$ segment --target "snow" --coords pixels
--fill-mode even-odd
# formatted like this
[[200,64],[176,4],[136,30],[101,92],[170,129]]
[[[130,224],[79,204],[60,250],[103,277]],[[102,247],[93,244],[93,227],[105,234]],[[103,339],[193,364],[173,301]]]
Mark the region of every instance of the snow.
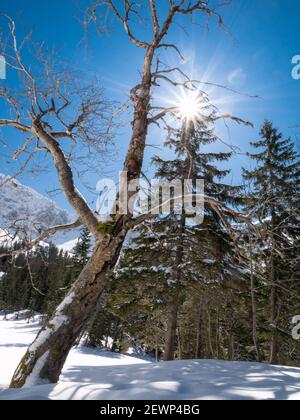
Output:
[[43,379],[39,378],[40,373],[49,354],[48,350],[44,355],[39,358],[31,374],[27,378],[25,383],[24,388],[29,388],[38,384],[41,385],[45,383],[49,383],[49,381],[41,380]]
[[[171,362],[155,364],[134,357],[81,347],[72,350],[69,356],[61,378],[58,384],[49,384],[15,390],[3,389],[0,393],[0,400],[154,400],[179,400],[186,399],[209,400],[300,400],[300,368],[272,366],[263,364],[240,362],[228,362],[213,360],[195,360]],[[32,342],[39,327],[37,321],[28,324],[26,320],[16,321],[10,318],[8,322],[0,320],[0,383],[4,389],[9,382],[15,368],[28,345]]]
[[[74,221],[74,217],[64,210],[59,207],[56,202],[42,195],[33,189],[22,184],[14,178],[8,177],[0,172],[0,193],[1,197],[0,216],[0,242],[8,242],[8,246],[12,244],[13,240],[7,237],[8,231],[14,233],[13,225],[18,220],[18,226],[27,228],[29,233],[35,235],[37,232],[36,227],[43,229],[52,226],[62,225]],[[51,237],[51,241],[56,244],[61,244],[73,240],[79,236],[79,229],[75,229],[70,231],[59,232]],[[23,238],[14,238],[16,242]]]
[[57,245],[58,249],[71,254],[73,250],[76,246],[78,243],[78,238],[71,240],[64,243],[60,244]]
[[70,216],[66,211],[59,208],[55,202],[45,197],[34,190],[22,184],[15,179],[7,177],[0,173],[0,188],[1,196],[0,221],[0,226],[4,229],[9,226],[17,220],[21,222],[21,220],[23,225],[32,227],[33,223],[38,224],[41,228],[68,223],[70,220]]
[[204,259],[202,262],[205,264],[212,265],[216,264],[216,260],[210,259]]
[[10,235],[7,231],[0,228],[0,246],[2,246],[6,248],[11,248],[14,244],[15,243],[19,241],[18,237],[14,237]]
[[69,322],[68,317],[63,314],[65,307],[71,303],[75,295],[76,294],[72,293],[67,296],[66,297],[62,303],[57,309],[57,313],[55,317],[51,322],[51,326],[50,323],[39,335],[36,341],[30,346],[29,351],[31,352],[35,352],[41,345],[47,341],[51,333],[58,330],[65,324]]

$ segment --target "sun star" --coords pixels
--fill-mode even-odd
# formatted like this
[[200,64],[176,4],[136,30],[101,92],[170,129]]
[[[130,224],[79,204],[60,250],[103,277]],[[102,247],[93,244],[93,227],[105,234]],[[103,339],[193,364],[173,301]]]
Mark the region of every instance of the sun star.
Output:
[[203,100],[201,96],[196,92],[183,92],[180,98],[178,98],[178,114],[181,119],[186,122],[195,122],[200,119],[201,115],[201,111],[203,107]]

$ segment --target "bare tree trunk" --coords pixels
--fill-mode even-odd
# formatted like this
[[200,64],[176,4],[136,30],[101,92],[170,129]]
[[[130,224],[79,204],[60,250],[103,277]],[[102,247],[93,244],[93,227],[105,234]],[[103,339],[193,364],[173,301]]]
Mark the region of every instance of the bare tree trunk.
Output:
[[176,336],[177,324],[179,304],[178,301],[174,301],[169,307],[167,326],[166,337],[164,356],[164,361],[170,361],[174,360],[175,355],[176,343]]
[[276,285],[277,283],[277,279],[275,262],[274,251],[276,248],[276,241],[273,233],[275,229],[276,223],[276,214],[274,209],[272,209],[272,219],[271,254],[271,259],[270,263],[271,267],[270,280],[271,285],[270,306],[270,322],[272,330],[271,338],[270,351],[270,364],[278,364],[278,342],[277,319],[278,315],[277,310],[277,293],[278,293]]
[[[19,72],[32,86],[27,94],[31,106],[28,113],[32,118],[31,125],[22,122],[19,113],[14,109],[16,120],[0,119],[0,126],[13,127],[23,134],[29,134],[51,154],[64,194],[78,216],[79,222],[87,227],[95,237],[97,244],[92,257],[79,276],[70,292],[41,331],[23,358],[15,373],[11,382],[11,388],[18,388],[27,385],[35,385],[45,382],[57,382],[61,371],[69,352],[91,315],[95,311],[99,297],[103,291],[109,276],[117,262],[127,233],[132,220],[132,215],[124,215],[117,207],[115,221],[110,233],[103,238],[99,234],[100,227],[97,218],[75,186],[71,168],[60,144],[59,138],[69,138],[71,129],[71,139],[75,135],[72,131],[74,127],[78,128],[79,122],[67,126],[67,131],[53,133],[47,117],[54,113],[55,126],[62,123],[60,113],[64,107],[57,110],[53,98],[49,106],[47,95],[41,107],[36,81],[22,61],[18,47],[14,22],[10,20],[11,33]],[[140,84],[133,89],[131,93],[134,110],[131,139],[124,167],[128,175],[128,181],[138,181],[141,174],[149,124],[156,123],[171,111],[166,109],[149,119],[151,108],[150,103],[152,86],[158,85],[158,77],[167,79],[158,67],[152,74],[152,66],[155,53],[159,48],[174,49],[180,53],[176,45],[164,43],[164,39],[172,26],[175,16],[199,14],[216,15],[221,22],[221,17],[204,2],[182,2],[169,2],[169,9],[166,17],[160,26],[155,1],[150,1],[154,33],[152,42],[148,43],[137,39],[133,34],[131,26],[132,16],[138,14],[133,5],[126,0],[124,4],[124,16],[119,10],[114,1],[96,2],[92,6],[92,15],[95,16],[95,10],[99,7],[109,7],[117,19],[121,22],[130,41],[145,51],[141,80]],[[170,356],[174,345],[174,324],[176,333],[178,306],[170,316],[168,328],[170,333],[167,339],[169,345],[168,351]],[[15,108],[15,104],[7,93],[3,95],[10,107]],[[128,193],[128,202],[135,196],[136,190]],[[220,118],[232,118],[229,116],[220,116]],[[62,95],[58,95],[60,100]]]
[[181,337],[181,330],[178,326],[177,332],[178,338],[178,358],[179,360],[183,360],[183,343]]
[[29,348],[18,367],[13,377],[11,384],[11,388],[18,388],[27,385],[31,386],[40,384],[44,382],[57,382],[68,354],[76,340],[95,308],[107,281],[108,275],[114,267],[118,257],[126,232],[122,231],[119,236],[112,241],[108,246],[98,245],[92,257],[67,296],[61,305],[57,308],[53,317],[45,325],[34,342]]
[[155,349],[155,359],[158,364],[159,361],[159,346],[158,342],[159,344],[158,336],[156,336]]
[[216,334],[216,356],[218,360],[220,357],[220,322],[219,309],[217,312],[217,317]]
[[[105,338],[105,343],[104,345],[105,349],[108,349],[109,343],[110,334],[109,331]],[[110,328],[109,326],[109,330],[110,332]]]
[[210,310],[211,309],[207,308],[207,317],[208,321],[207,328],[208,341],[210,356],[212,358],[214,358],[214,353],[212,341],[212,332],[211,319],[211,315]]
[[257,333],[257,304],[256,300],[255,283],[254,267],[253,254],[253,244],[251,231],[249,228],[250,244],[250,259],[251,281],[251,292],[252,314],[252,332],[253,342],[256,352],[256,357],[258,362],[260,362],[261,361],[260,350],[258,342]]
[[271,295],[271,321],[272,333],[271,337],[270,354],[270,364],[278,364],[278,339],[277,322],[277,291],[276,286],[272,286]]
[[231,361],[235,360],[235,341],[233,333],[231,332],[229,336],[229,360]]
[[252,334],[254,347],[255,347],[257,362],[261,362],[260,350],[258,342],[257,333],[257,306],[256,301],[255,286],[255,282],[254,277],[255,276],[251,275],[251,291],[252,311]]
[[119,351],[118,345],[118,341],[120,337],[121,333],[121,330],[120,323],[119,321],[115,327],[112,339],[111,351],[116,352],[118,349]]
[[[27,384],[36,385],[46,381],[53,383],[57,382],[68,354],[88,319],[96,308],[98,300],[106,284],[109,275],[117,263],[128,229],[125,223],[130,220],[131,216],[122,216],[118,215],[111,234],[98,243],[91,259],[78,278],[69,294],[55,312],[52,318],[42,330],[21,361],[11,381],[11,388],[19,388]],[[151,69],[155,48],[151,45],[145,53],[142,83],[132,92],[135,111],[133,123],[132,136],[124,166],[128,174],[128,180],[138,179],[142,169],[146,139],[149,125],[148,118],[152,81]],[[58,172],[64,179],[65,166],[57,145],[50,136],[46,134],[40,129],[38,134],[44,141],[52,152]],[[72,178],[68,171],[71,185]],[[130,201],[130,193],[127,197]],[[135,192],[131,192],[132,197]]]
[[[178,313],[180,305],[181,300],[179,290],[177,293],[173,301],[169,307],[166,337],[164,357],[164,361],[169,361],[174,360],[175,356],[176,344],[176,336],[178,317]],[[180,287],[182,274],[181,269],[181,265],[183,261],[184,248],[184,244],[183,235],[185,232],[186,222],[186,218],[185,214],[182,214],[180,222],[180,231],[182,240],[178,244],[176,252],[176,275],[177,287]]]
[[201,353],[201,331],[202,319],[201,306],[199,306],[199,311],[197,323],[196,342],[196,346],[195,357],[196,359],[200,359]]

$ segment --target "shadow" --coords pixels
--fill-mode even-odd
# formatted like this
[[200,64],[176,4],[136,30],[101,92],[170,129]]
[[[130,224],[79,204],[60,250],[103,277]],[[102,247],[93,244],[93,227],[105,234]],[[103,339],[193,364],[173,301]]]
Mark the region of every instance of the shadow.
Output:
[[13,326],[14,330],[24,330],[26,333],[31,332],[38,333],[38,331],[42,328],[42,324],[39,324],[41,325],[35,323],[29,324],[25,323],[27,324],[15,325]]
[[0,348],[28,348],[28,344],[20,343],[13,343],[9,344],[0,344]]
[[[67,365],[58,385],[44,385],[27,389],[15,390],[5,390],[0,392],[0,400],[8,399],[21,400],[29,399],[34,400],[124,400],[149,400],[154,401],[167,400],[279,400],[300,399],[300,369],[245,362],[231,362],[208,360],[183,361],[141,364],[100,366],[95,363],[91,366],[81,365],[76,354],[77,365]],[[102,353],[93,349],[76,350],[87,358],[95,355],[117,360],[124,357],[120,354]],[[95,361],[94,357],[91,362]]]
[[[139,393],[142,399],[197,399],[254,400],[258,399],[267,400],[287,400],[296,393],[300,393],[300,369],[292,368],[282,368],[261,364],[243,362],[208,361],[181,361],[156,364],[145,364],[130,366],[119,366],[101,367],[93,366],[71,367],[65,370],[62,378],[62,382],[83,382],[87,384],[95,384],[104,386],[111,385],[109,389],[109,399],[125,399],[132,398],[139,399]],[[101,398],[105,398],[106,392],[99,391]]]

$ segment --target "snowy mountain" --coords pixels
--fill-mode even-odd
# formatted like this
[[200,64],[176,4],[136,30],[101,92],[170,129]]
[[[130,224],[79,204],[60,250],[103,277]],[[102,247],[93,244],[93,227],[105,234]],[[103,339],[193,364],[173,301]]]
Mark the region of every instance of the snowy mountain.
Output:
[[7,231],[0,228],[0,246],[7,247],[5,248],[10,248],[13,244],[13,243],[17,241],[17,239],[12,237]]
[[[0,173],[0,198],[1,202],[0,211],[0,228],[3,233],[12,231],[12,225],[17,221],[18,225],[30,230],[35,226],[41,229],[57,225],[69,223],[73,221],[73,219],[66,210],[59,208],[56,203],[48,198],[43,196],[33,189],[20,183],[16,180],[8,177]],[[60,244],[74,239],[78,236],[78,232],[69,232],[69,233],[57,235],[54,239],[55,244]]]
[[73,249],[74,249],[78,242],[78,237],[76,237],[76,238],[69,241],[67,241],[63,243],[57,243],[57,248],[65,252],[72,254]]
[[14,179],[11,179],[0,173],[0,195],[1,199],[0,216],[0,227],[7,230],[16,220],[21,221],[24,225],[29,226],[34,223],[44,227],[67,223],[70,221],[70,216],[66,211],[59,208],[56,203],[43,196],[34,190],[28,187],[23,185]]

